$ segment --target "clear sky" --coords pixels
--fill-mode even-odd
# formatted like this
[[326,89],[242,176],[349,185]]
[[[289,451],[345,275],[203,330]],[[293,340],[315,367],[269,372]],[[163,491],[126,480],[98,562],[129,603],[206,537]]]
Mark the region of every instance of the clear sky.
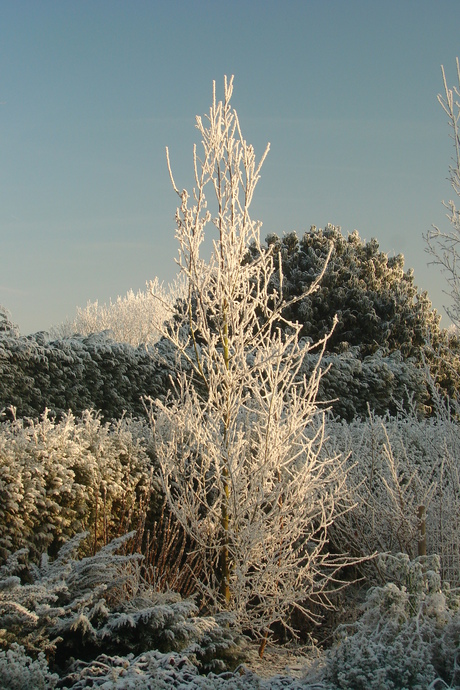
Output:
[[384,252],[405,254],[407,268],[414,267],[417,286],[427,290],[435,307],[442,313],[444,280],[436,267],[429,266],[422,235],[433,225],[448,227],[442,202],[453,197],[447,177],[452,149],[446,117],[435,98],[442,87],[440,64],[444,64],[451,85],[455,77],[455,57],[460,55],[460,0],[2,0],[0,7],[0,303],[8,308],[23,334],[50,329],[90,301],[105,302],[140,288],[156,276],[167,282],[175,276],[174,216],[177,198],[170,187],[164,151],[169,146],[177,186],[192,188],[192,148],[198,137],[193,118],[208,111],[214,79],[221,96],[224,74],[235,74],[234,101],[245,137],[261,155],[268,140],[272,145],[254,199],[252,216],[264,222],[262,233],[304,232],[314,225],[337,224],[347,233],[357,229],[363,239],[377,238]]

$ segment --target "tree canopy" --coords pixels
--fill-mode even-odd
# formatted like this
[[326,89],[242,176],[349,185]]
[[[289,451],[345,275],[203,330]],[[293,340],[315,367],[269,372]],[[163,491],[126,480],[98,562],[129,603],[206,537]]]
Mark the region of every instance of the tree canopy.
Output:
[[327,344],[327,352],[341,353],[351,347],[358,347],[362,358],[382,349],[386,355],[399,350],[404,359],[413,358],[420,363],[421,352],[428,337],[435,346],[441,338],[440,317],[432,306],[426,291],[420,291],[415,284],[412,269],[404,270],[404,256],[400,254],[392,257],[381,251],[377,240],[363,241],[356,230],[345,238],[339,226],[328,225],[324,230],[313,227],[300,238],[293,231],[281,237],[271,233],[266,239],[267,248],[274,246],[277,269],[281,255],[283,278],[283,296],[287,299],[301,295],[313,282],[321,271],[331,242],[334,248],[318,290],[293,303],[285,316],[302,324],[302,335],[316,342],[329,333],[336,314],[338,322]]

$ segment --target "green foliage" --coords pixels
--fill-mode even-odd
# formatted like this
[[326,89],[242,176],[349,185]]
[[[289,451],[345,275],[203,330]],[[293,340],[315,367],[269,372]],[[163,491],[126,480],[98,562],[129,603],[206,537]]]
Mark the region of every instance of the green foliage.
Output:
[[237,661],[245,641],[233,632],[230,617],[224,614],[214,617],[198,616],[198,608],[193,599],[183,599],[173,592],[160,593],[149,585],[142,576],[139,564],[142,558],[139,554],[121,555],[117,553],[135,533],[130,533],[109,543],[92,556],[79,559],[77,555],[84,534],[77,535],[62,547],[54,560],[43,557],[39,567],[27,563],[25,550],[11,555],[0,571],[0,646],[18,650],[14,645],[20,645],[32,657],[45,653],[52,658],[55,669],[65,672],[70,658],[93,659],[102,652],[119,655],[138,654],[154,648],[162,652],[181,651],[189,656],[201,671],[220,670]]

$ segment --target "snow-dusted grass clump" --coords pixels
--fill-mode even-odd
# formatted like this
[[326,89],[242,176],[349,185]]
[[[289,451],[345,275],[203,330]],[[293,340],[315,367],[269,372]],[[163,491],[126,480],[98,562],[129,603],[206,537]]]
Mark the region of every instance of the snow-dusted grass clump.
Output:
[[352,423],[330,420],[327,426],[327,439],[323,447],[326,453],[341,453],[348,458],[348,485],[356,507],[335,524],[337,529],[334,537],[342,547],[361,554],[405,552],[411,559],[419,554],[420,522],[419,517],[422,506],[426,515],[426,549],[428,554],[438,554],[441,560],[440,569],[442,580],[456,586],[460,585],[460,430],[458,422],[458,410],[437,398],[434,416],[421,418],[417,411],[382,417],[371,415],[366,420],[356,419]]

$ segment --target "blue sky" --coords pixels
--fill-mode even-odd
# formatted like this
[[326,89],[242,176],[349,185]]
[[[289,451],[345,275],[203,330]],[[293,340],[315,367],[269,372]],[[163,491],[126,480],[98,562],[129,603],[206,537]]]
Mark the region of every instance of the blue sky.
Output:
[[48,329],[75,314],[75,308],[97,299],[100,303],[139,289],[156,276],[168,282],[175,274],[174,216],[177,199],[169,184],[164,148],[168,144],[177,185],[192,188],[192,146],[198,139],[193,118],[208,111],[214,79],[221,96],[224,74],[235,75],[233,104],[238,112],[244,136],[261,155],[268,140],[272,144],[253,203],[252,216],[263,221],[262,234],[304,231],[329,222],[341,226],[345,234],[357,229],[363,238],[377,237],[384,252],[405,254],[407,268],[414,267],[417,286],[427,290],[435,307],[442,312],[444,280],[436,267],[429,266],[422,235],[434,224],[447,227],[442,201],[452,197],[447,175],[452,151],[447,120],[435,97],[442,88],[440,65],[444,64],[451,85],[455,77],[455,59],[459,52],[460,3],[456,0],[283,0],[3,0],[0,6],[0,303],[8,308],[23,334]]

